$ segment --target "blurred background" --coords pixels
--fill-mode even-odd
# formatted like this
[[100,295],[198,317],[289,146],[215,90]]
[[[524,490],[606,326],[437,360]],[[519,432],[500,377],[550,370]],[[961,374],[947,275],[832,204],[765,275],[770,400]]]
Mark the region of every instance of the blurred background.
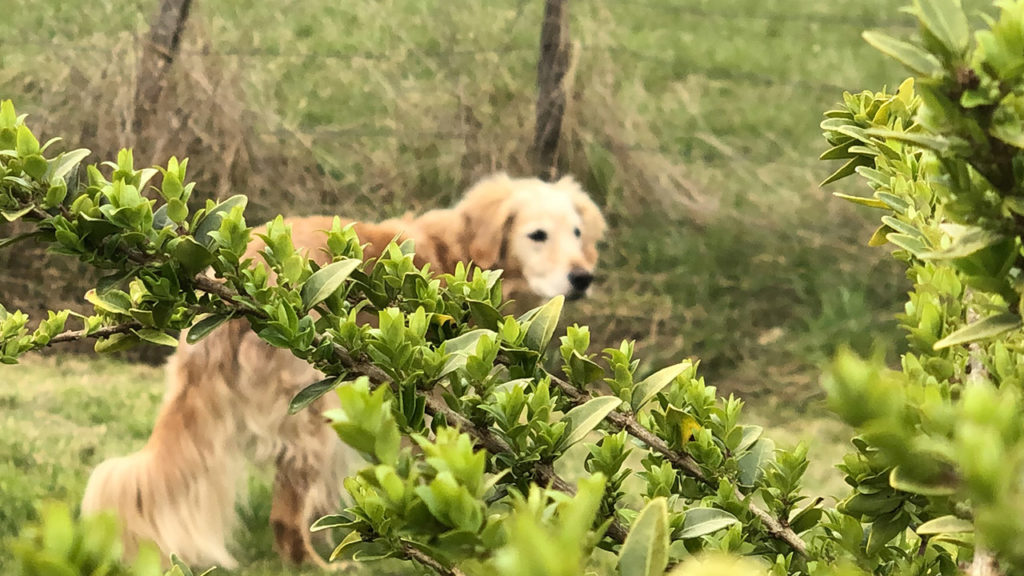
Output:
[[[643,372],[685,357],[701,358],[703,375],[724,394],[738,393],[786,439],[814,434],[819,411],[818,367],[843,343],[865,352],[878,345],[895,357],[903,342],[892,321],[908,285],[886,250],[865,246],[879,215],[832,198],[830,191],[860,193],[855,178],[825,192],[817,185],[836,167],[816,160],[826,146],[817,127],[823,113],[847,91],[897,86],[905,74],[859,38],[864,29],[883,29],[899,37],[913,32],[897,1],[821,2],[814,0],[577,0],[567,3],[571,52],[566,80],[568,96],[557,160],[559,173],[576,175],[603,208],[610,224],[594,297],[567,307],[566,319],[591,326],[594,350],[635,338]],[[133,147],[137,168],[187,155],[195,202],[241,193],[250,196],[249,221],[321,212],[376,219],[453,203],[474,180],[496,170],[530,176],[543,0],[430,0],[324,1],[192,0],[180,36],[167,40],[175,49],[154,55],[154,24],[171,0],[4,0],[3,38],[0,47],[0,98],[11,98],[43,138],[61,135],[67,148],[90,147],[93,161],[113,158],[120,147]],[[124,362],[161,358],[153,351],[116,361],[69,357],[63,353],[0,372],[0,408],[8,439],[0,442],[0,498],[21,503],[0,513],[1,530],[32,514],[29,495],[76,498],[89,467],[108,455],[137,449],[148,433],[161,390],[159,370]],[[68,259],[25,245],[0,252],[0,302],[36,315],[48,308],[82,308],[82,295],[96,275]]]

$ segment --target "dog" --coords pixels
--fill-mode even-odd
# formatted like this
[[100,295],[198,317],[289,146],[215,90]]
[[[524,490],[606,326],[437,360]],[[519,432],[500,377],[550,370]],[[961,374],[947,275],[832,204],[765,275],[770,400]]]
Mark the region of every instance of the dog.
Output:
[[[260,340],[244,320],[230,321],[193,346],[183,338],[167,366],[167,389],[150,439],[140,452],[103,461],[90,476],[81,507],[83,514],[113,510],[121,520],[126,555],[133,555],[141,541],[154,541],[164,554],[175,553],[190,565],[235,568],[238,563],[227,548],[236,523],[235,505],[249,462],[273,462],[276,467],[270,517],[277,553],[293,563],[324,562],[312,545],[309,527],[316,516],[334,512],[339,504],[342,473],[359,463],[323,419],[323,412],[337,406],[337,396],[327,394],[296,415],[287,414],[290,398],[324,376],[305,362]],[[562,295],[575,299],[586,295],[592,283],[598,248],[607,224],[596,205],[571,176],[549,183],[534,179],[514,179],[501,172],[476,183],[453,208],[432,210],[417,217],[353,224],[367,259],[377,258],[391,240],[413,239],[417,265],[430,264],[433,271],[452,272],[457,262],[472,262],[485,269],[502,269],[505,295],[522,291],[546,298]],[[333,216],[289,218],[294,245],[322,265],[329,262],[325,231],[332,227]],[[264,242],[254,239],[246,256],[256,258]]]

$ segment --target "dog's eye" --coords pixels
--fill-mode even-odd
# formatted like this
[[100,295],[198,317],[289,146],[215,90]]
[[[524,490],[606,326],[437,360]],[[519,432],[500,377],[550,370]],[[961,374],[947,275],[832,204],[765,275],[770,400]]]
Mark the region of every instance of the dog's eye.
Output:
[[544,242],[547,238],[547,232],[541,229],[538,229],[528,234],[528,238],[536,242]]
[[574,233],[575,237],[580,238],[581,236],[581,232],[580,228],[576,227],[578,228],[574,228]]

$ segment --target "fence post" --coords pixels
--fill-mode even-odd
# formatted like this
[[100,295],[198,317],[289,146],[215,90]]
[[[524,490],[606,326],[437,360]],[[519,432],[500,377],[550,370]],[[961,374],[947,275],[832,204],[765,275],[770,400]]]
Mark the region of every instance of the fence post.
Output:
[[567,10],[568,0],[545,0],[544,18],[541,31],[540,54],[538,64],[538,91],[534,143],[535,168],[537,173],[542,179],[551,180],[557,176],[558,148],[566,102],[565,86],[564,82],[569,66],[570,49]]
[[192,0],[161,0],[159,13],[151,25],[147,38],[144,43],[142,57],[137,73],[137,79],[131,131],[136,138],[145,132],[151,120],[162,91],[166,74],[170,69],[177,54],[181,38],[188,19]]

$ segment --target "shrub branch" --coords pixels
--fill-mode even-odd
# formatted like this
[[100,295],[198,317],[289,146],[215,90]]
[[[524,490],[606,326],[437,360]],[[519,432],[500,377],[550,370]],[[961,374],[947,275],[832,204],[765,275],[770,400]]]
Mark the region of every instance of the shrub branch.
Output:
[[[672,450],[666,442],[641,425],[633,416],[624,412],[613,411],[605,418],[614,431],[624,430],[630,435],[646,444],[650,448],[664,457],[677,469],[687,475],[705,484],[712,485],[712,480],[705,475],[698,464],[690,455]],[[794,532],[742,494],[739,490],[735,489],[736,498],[746,503],[749,510],[759,519],[766,530],[773,538],[784,542],[800,555],[807,557],[807,547],[805,542]],[[551,380],[576,405],[581,405],[592,399],[591,395],[580,390],[571,384],[552,375]]]

